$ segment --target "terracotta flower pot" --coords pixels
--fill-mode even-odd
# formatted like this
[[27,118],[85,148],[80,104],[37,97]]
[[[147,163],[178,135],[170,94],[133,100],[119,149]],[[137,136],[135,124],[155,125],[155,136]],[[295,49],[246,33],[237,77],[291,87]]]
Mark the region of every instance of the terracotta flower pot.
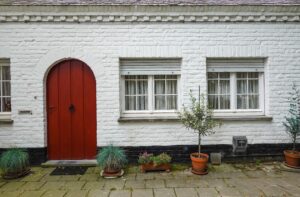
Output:
[[154,171],[163,171],[170,172],[171,168],[171,165],[169,163],[165,164],[155,165],[152,163],[146,163],[148,164],[144,164],[140,165],[141,172]]
[[299,151],[285,150],[284,153],[287,166],[296,168],[300,168],[300,153]]
[[199,153],[192,153],[190,156],[190,157],[192,161],[192,172],[195,174],[203,175],[208,173],[207,169],[207,165],[209,156],[206,154],[200,153],[200,157],[199,158]]

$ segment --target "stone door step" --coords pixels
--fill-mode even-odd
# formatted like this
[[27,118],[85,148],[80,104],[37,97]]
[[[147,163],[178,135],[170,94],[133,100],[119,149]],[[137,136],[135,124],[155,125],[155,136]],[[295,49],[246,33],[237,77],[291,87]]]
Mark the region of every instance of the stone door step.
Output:
[[97,166],[97,161],[95,160],[50,160],[46,162],[41,164],[41,166],[45,167],[49,167],[64,166]]

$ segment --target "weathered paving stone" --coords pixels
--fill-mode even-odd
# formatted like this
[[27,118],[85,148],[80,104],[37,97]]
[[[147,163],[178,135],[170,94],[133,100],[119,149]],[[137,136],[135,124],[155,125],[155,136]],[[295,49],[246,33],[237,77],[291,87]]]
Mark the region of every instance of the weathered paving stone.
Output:
[[266,173],[264,171],[258,170],[253,171],[255,170],[251,171],[253,170],[249,171],[244,171],[244,173],[248,176],[246,177],[255,178],[264,178],[266,177]]
[[168,173],[165,172],[161,173],[155,173],[154,175],[154,179],[157,179],[155,180],[160,179],[165,179],[163,180],[170,179],[174,179],[174,177],[172,173]]
[[0,188],[5,184],[7,183],[5,182],[0,182]]
[[145,184],[144,180],[138,180],[140,181],[134,180],[127,180],[125,184],[125,189],[141,189],[145,188]]
[[54,175],[56,176],[44,175],[46,176],[42,177],[41,181],[54,181],[55,182],[60,181],[60,180],[62,176]]
[[267,196],[290,196],[292,195],[284,190],[284,189],[277,186],[265,186],[263,187],[259,187],[259,189],[263,190],[264,194]]
[[39,197],[43,195],[44,192],[45,194],[45,191],[26,191],[20,196],[25,197]]
[[28,175],[22,178],[20,181],[28,182],[33,181],[39,181],[45,176],[47,175],[44,173],[36,172],[32,172],[34,173],[31,173]]
[[188,197],[186,196],[193,197],[198,197],[197,193],[195,189],[196,188],[175,188],[175,192],[177,197]]
[[294,196],[300,196],[300,187],[293,186],[287,185],[283,186],[281,186],[282,190],[283,190],[288,193]]
[[222,187],[218,188],[217,186],[216,190],[218,190],[218,191],[222,197],[239,197],[241,196],[240,192],[237,189],[228,187]]
[[154,196],[157,197],[176,197],[175,193],[173,188],[161,188],[159,189],[154,189]]
[[4,185],[1,187],[0,186],[0,191],[14,191],[18,190],[21,186],[25,184],[25,182],[8,182],[8,183]]
[[63,177],[62,175],[60,181],[78,181],[80,177],[80,175],[64,175]]
[[134,189],[132,192],[132,197],[153,197],[153,190],[151,189]]
[[67,190],[81,190],[86,182],[82,181],[70,181],[66,182],[62,188],[62,189]]
[[126,174],[123,178],[126,180],[136,180],[136,173],[131,173],[133,174]]
[[136,180],[153,180],[155,177],[155,173],[137,173],[136,178]]
[[83,197],[87,195],[88,191],[86,190],[79,190],[75,191],[69,190],[71,191],[68,191],[66,195],[63,197]]
[[63,197],[67,192],[68,191],[60,190],[48,190],[50,191],[46,191],[42,197]]
[[37,190],[41,188],[45,183],[46,182],[27,182],[18,189],[20,190],[28,191],[33,190]]
[[172,180],[166,180],[166,187],[171,188],[177,188],[181,187],[185,188],[186,187],[190,187],[189,184],[188,185],[185,179],[174,179]]
[[131,197],[131,191],[129,190],[113,190],[112,192],[111,190],[109,197]]
[[0,197],[19,197],[23,191],[17,190],[19,191],[11,191],[0,193]]
[[225,182],[231,187],[237,188],[236,189],[240,192],[242,196],[263,196],[263,192],[260,190],[258,188],[247,181],[249,179],[241,178],[233,178],[231,179],[225,179]]
[[[90,167],[86,170],[85,174],[96,174],[95,171],[96,173],[96,169],[99,167]],[[98,175],[99,175],[99,174],[98,173]]]
[[106,180],[104,186],[104,188],[109,190],[113,189],[117,189],[119,190],[124,188],[125,181],[121,179],[114,179],[112,180]]
[[197,192],[200,197],[220,197],[220,195],[215,188],[196,188]]
[[208,187],[214,187],[212,188],[219,187],[228,187],[228,186],[223,179],[206,179],[206,180]]
[[54,182],[50,181],[52,182],[47,182],[39,189],[44,191],[47,190],[57,190],[61,189],[64,185],[66,183],[62,182]]
[[95,189],[102,189],[104,185],[104,184],[103,180],[102,182],[96,181],[91,181],[93,182],[88,182],[84,185],[82,189],[86,190]]
[[94,189],[90,189],[92,190],[89,190],[89,192],[87,196],[90,197],[108,197],[110,192],[109,190]]
[[79,177],[80,182],[81,181],[97,181],[99,177],[99,175],[97,174],[85,174]]
[[146,180],[146,188],[164,188],[165,186],[164,180]]

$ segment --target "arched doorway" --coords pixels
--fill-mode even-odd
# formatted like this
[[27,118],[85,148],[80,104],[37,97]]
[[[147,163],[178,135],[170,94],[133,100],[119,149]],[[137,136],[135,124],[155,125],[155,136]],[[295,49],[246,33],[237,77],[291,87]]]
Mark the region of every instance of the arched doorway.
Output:
[[69,59],[56,64],[49,72],[47,79],[47,106],[48,158],[50,160],[71,160],[94,159],[96,154],[96,82],[92,71],[84,62],[74,59]]

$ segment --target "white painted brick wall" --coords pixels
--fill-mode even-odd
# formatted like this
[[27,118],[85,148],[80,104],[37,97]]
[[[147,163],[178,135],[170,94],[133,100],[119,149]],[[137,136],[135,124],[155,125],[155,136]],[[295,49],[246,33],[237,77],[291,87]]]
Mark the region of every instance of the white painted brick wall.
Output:
[[[228,121],[211,136],[207,137],[203,140],[203,144],[231,144],[233,135],[246,135],[250,143],[278,143],[289,142],[289,139],[282,125],[283,118],[288,109],[287,97],[293,81],[300,87],[300,24],[268,23],[236,23],[159,24],[63,24],[48,24],[44,23],[24,24],[1,23],[0,28],[0,58],[11,58],[12,88],[12,117],[15,122],[11,125],[0,125],[0,148],[15,146],[26,147],[42,147],[47,146],[44,88],[45,84],[45,74],[51,65],[61,59],[71,57],[83,60],[93,69],[97,82],[97,145],[102,146],[111,143],[122,146],[170,145],[197,144],[196,134],[183,128],[180,123],[168,122],[138,122],[118,123],[120,113],[119,94],[119,57],[182,57],[182,94],[183,102],[187,102],[189,89],[197,90],[198,85],[201,85],[202,90],[206,90],[206,57],[268,57],[265,76],[266,90],[266,114],[273,117],[273,121]],[[19,115],[17,110],[33,110],[33,115]]]

